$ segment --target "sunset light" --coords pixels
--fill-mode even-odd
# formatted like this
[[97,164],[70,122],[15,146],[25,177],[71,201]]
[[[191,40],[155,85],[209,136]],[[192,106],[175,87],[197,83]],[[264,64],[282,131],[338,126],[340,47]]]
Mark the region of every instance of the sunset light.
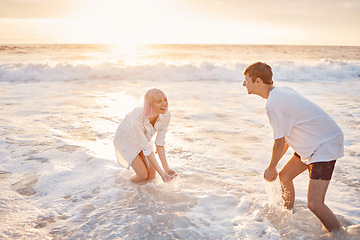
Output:
[[360,21],[359,16],[360,6],[357,1],[351,0],[341,3],[334,1],[333,4],[324,5],[320,2],[307,0],[302,2],[276,1],[272,3],[262,0],[257,0],[256,4],[252,2],[229,0],[207,1],[203,0],[197,1],[183,0],[170,1],[160,0],[149,1],[141,0],[98,0],[54,1],[50,4],[43,0],[19,0],[0,2],[0,42],[5,43],[13,42],[32,43],[94,43],[127,44],[153,43],[164,44],[289,44],[358,45],[360,41],[360,33],[356,30]]
[[[157,17],[160,17],[160,10],[153,5],[151,1],[143,1],[140,5],[139,0],[130,1],[102,0],[98,0],[91,2],[76,16],[74,16],[74,21],[76,24],[69,33],[72,37],[73,41],[80,42],[102,43],[131,44],[141,43],[147,35],[159,34],[153,30],[158,30],[154,27],[159,25]],[[142,8],[138,8],[141,4]]]
[[251,0],[0,0],[0,239],[182,239],[334,239],[359,239],[360,233],[360,30],[360,0]]

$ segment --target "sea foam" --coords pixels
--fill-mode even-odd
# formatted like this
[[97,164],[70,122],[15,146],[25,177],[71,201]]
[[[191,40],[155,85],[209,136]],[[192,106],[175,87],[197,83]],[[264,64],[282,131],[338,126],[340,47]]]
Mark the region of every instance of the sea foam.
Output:
[[[359,239],[360,231],[359,160],[360,156],[359,59],[335,60],[342,55],[356,57],[355,48],[289,47],[253,46],[160,46],[149,61],[133,63],[116,60],[113,53],[111,61],[78,61],[94,53],[95,58],[110,54],[92,46],[22,46],[0,49],[0,183],[0,238],[16,239],[224,239]],[[326,203],[334,212],[346,230],[346,235],[331,236],[322,227],[320,222],[306,206],[308,175],[305,171],[294,179],[296,194],[294,212],[282,208],[279,182],[263,182],[263,172],[270,162],[273,134],[264,109],[265,99],[249,94],[242,85],[244,68],[256,59],[265,60],[273,67],[275,84],[292,87],[319,105],[337,121],[345,134],[345,157],[338,159],[326,198]],[[133,107],[141,105],[144,92],[151,87],[161,88],[167,95],[172,118],[166,137],[166,153],[170,167],[179,174],[171,183],[163,183],[160,177],[146,184],[133,184],[129,179],[133,171],[122,168],[116,161],[112,141],[118,124]],[[172,57],[175,49],[179,56],[185,55],[200,61],[169,61],[163,56]],[[312,61],[299,60],[305,54],[313,54],[313,49],[320,50]],[[292,154],[290,148],[277,167],[282,167]],[[212,60],[205,60],[212,48]],[[324,58],[322,54],[336,57]]]
[[[0,81],[18,82],[41,81],[70,81],[96,79],[118,80],[135,80],[168,81],[172,82],[185,81],[200,81],[204,80],[219,81],[243,81],[243,72],[248,63],[222,64],[211,62],[203,62],[199,64],[190,64],[192,63],[180,64],[158,63],[147,64],[125,65],[117,63],[86,64],[84,63],[58,63],[54,64],[48,63],[26,64],[4,64],[0,65]],[[360,62],[350,61],[338,61],[327,59],[314,63],[298,63],[287,61],[276,61],[268,63],[273,67],[274,78],[281,80],[294,81],[332,81],[358,79],[360,76]]]

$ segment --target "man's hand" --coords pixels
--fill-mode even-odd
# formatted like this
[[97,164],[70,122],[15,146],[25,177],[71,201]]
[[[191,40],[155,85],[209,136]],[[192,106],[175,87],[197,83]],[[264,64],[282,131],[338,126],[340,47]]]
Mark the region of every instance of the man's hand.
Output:
[[264,176],[265,180],[269,181],[271,182],[276,180],[278,173],[276,169],[277,168],[270,168],[270,167],[266,169],[264,173]]

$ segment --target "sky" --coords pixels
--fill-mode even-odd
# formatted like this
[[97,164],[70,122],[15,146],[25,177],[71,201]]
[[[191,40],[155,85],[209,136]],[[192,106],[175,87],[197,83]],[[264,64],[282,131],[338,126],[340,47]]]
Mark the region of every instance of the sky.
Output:
[[93,43],[116,44],[275,44],[298,45],[351,45],[360,46],[360,0],[354,0],[218,0],[0,0],[0,43]]

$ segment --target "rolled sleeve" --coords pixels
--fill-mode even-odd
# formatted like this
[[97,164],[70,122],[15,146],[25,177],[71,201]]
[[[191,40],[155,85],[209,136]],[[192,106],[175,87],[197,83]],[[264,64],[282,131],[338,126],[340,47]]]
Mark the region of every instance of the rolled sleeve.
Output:
[[291,117],[287,114],[281,111],[268,111],[267,114],[271,125],[273,129],[274,140],[275,139],[279,139],[285,136],[289,136],[291,130],[293,126],[293,121]]
[[161,130],[163,131],[159,131],[157,134],[157,137],[155,143],[158,146],[165,146],[165,136],[167,131],[165,130]]
[[169,125],[170,119],[170,114],[169,112],[165,115],[164,116],[163,125],[162,125],[157,134],[155,144],[158,146],[165,146],[165,139],[167,130]]

